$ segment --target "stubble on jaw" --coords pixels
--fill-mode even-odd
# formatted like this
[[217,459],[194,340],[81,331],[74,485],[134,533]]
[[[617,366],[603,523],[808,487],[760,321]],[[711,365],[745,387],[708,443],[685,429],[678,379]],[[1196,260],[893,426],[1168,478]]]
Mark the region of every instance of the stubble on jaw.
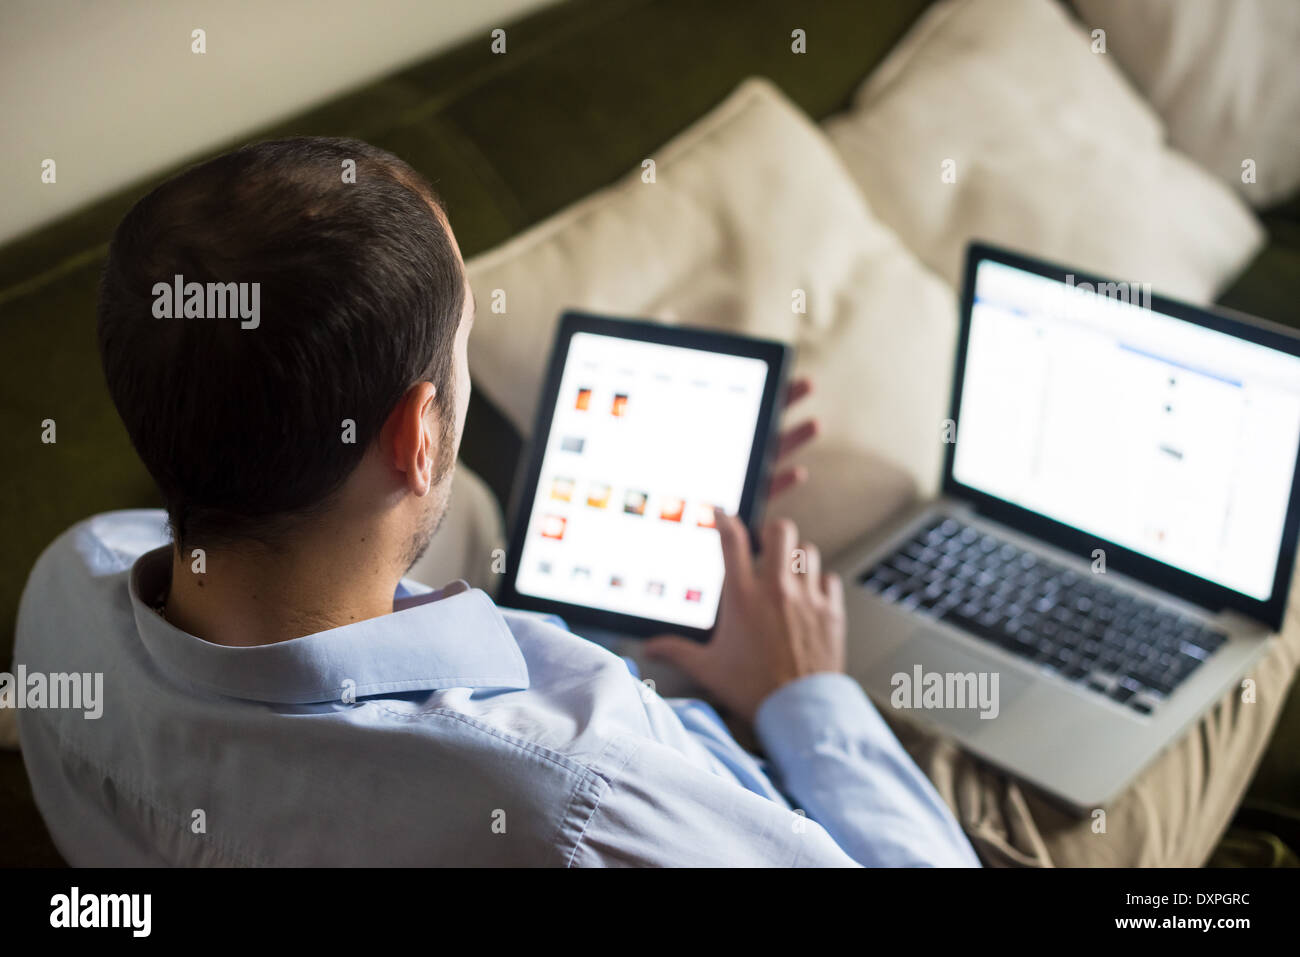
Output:
[[442,525],[452,502],[451,487],[451,478],[452,470],[445,467],[440,469],[440,477],[435,487],[441,486],[445,482],[446,490],[441,496],[441,502],[434,501],[409,539],[405,555],[405,570],[402,575],[406,575],[423,556]]

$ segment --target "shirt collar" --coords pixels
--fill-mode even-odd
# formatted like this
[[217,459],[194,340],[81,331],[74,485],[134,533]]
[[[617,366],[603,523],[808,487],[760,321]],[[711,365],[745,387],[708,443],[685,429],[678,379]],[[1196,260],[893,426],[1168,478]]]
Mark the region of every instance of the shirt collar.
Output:
[[171,676],[223,695],[262,702],[300,704],[345,700],[348,692],[357,698],[376,694],[456,688],[527,689],[530,681],[524,657],[499,610],[485,593],[459,582],[438,591],[397,598],[394,613],[314,634],[264,646],[234,647],[213,644],[174,627],[154,610],[151,599],[164,592],[170,577],[172,554],[168,546],[141,555],[131,570],[129,590],[139,637],[154,661]]

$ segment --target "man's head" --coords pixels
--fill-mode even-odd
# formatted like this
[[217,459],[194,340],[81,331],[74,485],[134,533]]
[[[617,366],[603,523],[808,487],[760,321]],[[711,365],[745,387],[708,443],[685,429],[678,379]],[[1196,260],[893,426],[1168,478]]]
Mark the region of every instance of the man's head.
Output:
[[[382,516],[411,530],[400,559],[413,563],[441,519],[469,396],[466,342],[473,313],[462,258],[444,213],[426,181],[395,156],[356,140],[304,138],[254,144],[189,169],[151,192],[126,215],[113,238],[101,288],[98,321],[100,351],[109,389],[136,450],[162,491],[177,547],[290,549],[305,530],[324,522]],[[259,308],[255,323],[194,313],[217,312],[232,282]]]

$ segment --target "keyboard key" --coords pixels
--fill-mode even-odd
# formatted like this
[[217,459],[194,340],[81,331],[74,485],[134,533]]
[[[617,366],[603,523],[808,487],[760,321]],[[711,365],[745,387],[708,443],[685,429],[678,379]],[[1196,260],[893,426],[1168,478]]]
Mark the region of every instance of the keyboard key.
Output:
[[1112,688],[1108,696],[1114,700],[1121,703],[1126,702],[1139,690],[1128,683],[1121,681]]

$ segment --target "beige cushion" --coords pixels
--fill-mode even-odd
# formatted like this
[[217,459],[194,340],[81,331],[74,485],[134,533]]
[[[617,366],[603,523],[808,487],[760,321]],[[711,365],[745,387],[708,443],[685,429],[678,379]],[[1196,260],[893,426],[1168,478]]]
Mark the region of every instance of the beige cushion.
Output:
[[[820,131],[769,82],[749,79],[713,111],[647,158],[654,161],[654,182],[645,182],[642,168],[468,264],[480,309],[469,351],[474,381],[523,432],[529,433],[558,315],[567,307],[740,331],[793,343],[799,348],[797,371],[815,376],[817,392],[798,412],[822,417],[826,436],[810,452],[814,488],[787,498],[783,505],[812,539],[830,550],[874,526],[886,498],[892,513],[909,480],[887,463],[896,463],[925,488],[933,488],[939,472],[956,317],[952,291],[919,264],[892,232],[872,217],[850,177]],[[505,314],[490,311],[495,289],[505,296]],[[794,311],[796,289],[807,295],[806,315]]]
[[[1300,189],[1300,3],[1289,0],[1073,0],[1085,27],[1104,29],[1108,51],[1164,119],[1170,142],[1256,207],[1268,206]],[[1243,160],[1255,161],[1255,183],[1242,182]]]
[[[958,282],[967,241],[982,238],[1120,280],[1151,284],[1154,291],[1197,301],[1208,301],[1245,266],[1264,238],[1260,227],[1242,201],[1188,158],[1164,145],[1161,119],[1133,91],[1110,56],[1092,53],[1088,34],[1053,0],[945,0],[929,10],[855,94],[851,110],[825,124],[876,215],[894,230],[919,257],[952,283]],[[955,183],[943,182],[944,161],[955,162]]]

